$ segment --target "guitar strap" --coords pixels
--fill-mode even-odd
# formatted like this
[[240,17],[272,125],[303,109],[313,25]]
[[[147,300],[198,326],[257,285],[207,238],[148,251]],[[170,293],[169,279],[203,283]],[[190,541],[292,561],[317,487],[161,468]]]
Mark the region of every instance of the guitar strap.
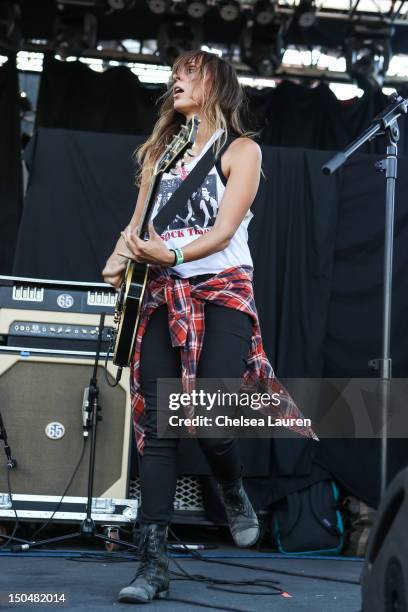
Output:
[[[203,156],[197,163],[192,170],[175,191],[163,208],[161,209],[153,220],[154,227],[158,234],[162,234],[169,225],[175,218],[196,188],[202,184],[211,169],[215,164],[217,160],[214,151],[214,147],[215,143],[213,143]],[[231,143],[237,137],[230,135],[219,151],[218,160],[222,155]]]

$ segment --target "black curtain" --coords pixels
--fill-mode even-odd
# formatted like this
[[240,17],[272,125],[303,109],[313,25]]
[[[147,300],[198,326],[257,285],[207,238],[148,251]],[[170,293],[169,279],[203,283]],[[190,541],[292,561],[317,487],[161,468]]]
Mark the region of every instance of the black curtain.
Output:
[[20,132],[18,75],[16,65],[16,55],[10,54],[7,61],[0,69],[0,165],[1,169],[0,176],[0,213],[1,217],[0,228],[0,274],[7,275],[11,274],[17,235],[20,220],[22,203],[22,178]]
[[[386,176],[374,170],[374,163],[379,157],[356,156],[349,161],[340,183],[339,214],[336,238],[333,277],[325,343],[324,376],[366,376],[369,371],[368,361],[381,355],[382,304]],[[396,377],[408,376],[408,197],[408,159],[402,157],[399,161],[395,208],[395,224],[394,245],[391,349],[393,360],[393,372]]]
[[[163,85],[144,85],[127,67],[113,67],[100,74],[81,62],[64,62],[55,59],[50,53],[44,59],[37,110],[37,127],[48,127],[103,132],[130,134],[150,134],[158,115],[158,100],[165,90]],[[326,83],[314,87],[283,81],[275,88],[260,90],[246,88],[249,112],[247,118],[252,127],[259,130],[261,143],[270,145],[325,150],[339,150],[355,138],[388,103],[387,97],[381,91],[366,92],[362,98],[356,98],[347,102],[339,101]],[[401,132],[400,153],[408,154],[408,143],[406,121],[400,120]],[[384,150],[384,138],[378,138],[361,152],[375,153]]]
[[135,167],[133,153],[141,139],[133,136],[113,135],[40,128],[25,150],[25,158],[30,171],[23,216],[19,233],[13,274],[38,278],[102,282],[101,271],[108,256],[112,251],[120,232],[127,224],[133,212],[137,194],[134,183]]
[[[250,226],[250,245],[255,265],[255,290],[265,347],[279,377],[314,377],[371,376],[366,362],[379,354],[381,304],[382,252],[385,179],[374,171],[375,156],[361,156],[350,161],[339,176],[329,178],[321,175],[320,166],[328,159],[329,153],[263,146],[264,179],[253,207],[255,216]],[[100,271],[118,236],[133,211],[136,193],[132,178],[134,171],[132,152],[140,140],[132,136],[100,134],[41,128],[28,153],[31,171],[14,272],[18,275],[85,281],[101,281]],[[289,440],[240,441],[247,473],[263,504],[331,473],[350,490],[373,506],[377,504],[379,447],[376,441],[352,440],[322,440],[318,443],[301,439]],[[407,265],[408,159],[401,159],[396,215],[392,354],[396,375],[405,377],[408,353],[408,328],[405,315],[408,306]],[[209,473],[204,460],[187,442],[181,453],[181,465],[190,473]],[[408,464],[408,449],[405,441],[391,441],[390,474]]]
[[[364,256],[368,244],[360,228],[374,233],[381,244],[379,217],[363,214],[373,201],[381,211],[384,180],[372,171],[373,158],[359,157],[363,175],[355,157],[343,172],[331,178],[322,177],[319,167],[331,154],[353,140],[389,102],[380,91],[345,103],[338,100],[325,82],[315,88],[283,81],[276,89],[248,90],[250,115],[260,134],[263,148],[265,176],[253,208],[256,215],[250,227],[250,243],[255,263],[255,290],[266,349],[279,377],[357,376],[366,371],[362,365],[373,356],[380,337],[378,292],[382,268],[373,257],[364,264],[371,272],[361,277],[353,271],[354,261],[349,254],[342,259],[348,239],[357,233],[349,251]],[[157,101],[164,87],[143,85],[129,70],[120,66],[99,74],[80,62],[61,62],[48,55],[45,59],[37,111],[37,133],[25,154],[31,169],[30,182],[15,261],[14,274],[88,281],[101,280],[100,271],[119,233],[130,217],[137,194],[132,179],[135,169],[132,153],[143,137],[128,134],[149,134],[157,118]],[[375,441],[325,440],[318,444],[300,440],[241,441],[247,475],[262,477],[256,492],[265,504],[322,477],[329,471],[370,505],[377,504],[379,448]],[[401,372],[407,336],[406,326],[394,322],[398,346],[393,345],[396,372]],[[204,460],[186,443],[181,462],[200,473],[208,473]],[[408,462],[404,448],[394,441],[390,445],[390,475]],[[397,316],[406,306],[406,288],[398,271],[394,300]],[[349,277],[367,284],[367,303],[354,296],[355,285],[349,285]],[[403,213],[397,218],[396,254],[404,248],[399,236],[406,221]],[[400,152],[408,151],[405,121],[401,120]],[[384,142],[379,138],[364,149],[372,153],[384,150]],[[398,202],[405,202],[406,184],[401,182]],[[364,324],[355,323],[353,307],[360,312]],[[407,161],[401,160],[400,177]],[[343,461],[345,450],[350,461]]]
[[[279,376],[301,375],[320,376],[322,362],[320,357],[329,298],[336,222],[336,180],[319,174],[318,169],[325,157],[322,153],[264,147],[264,165],[265,177],[253,207],[255,218],[250,227],[250,243],[256,267],[255,288],[266,350]],[[131,179],[134,169],[131,155],[138,141],[133,137],[40,128],[26,155],[31,169],[30,178],[14,271],[16,275],[84,281],[101,281],[100,272],[119,234],[131,215],[136,197],[136,192]],[[263,481],[258,496],[267,491],[275,498],[321,478],[325,468],[312,463],[310,440],[264,440],[253,444],[251,440],[241,440],[241,447],[247,475],[271,479],[267,487]],[[206,474],[208,470],[205,460],[193,442],[185,441],[181,448],[180,463],[189,473]],[[319,197],[324,192],[325,200]]]
[[57,60],[50,54],[45,54],[37,107],[36,127],[49,127],[102,132],[134,134],[149,134],[158,116],[158,109],[155,103],[164,90],[162,86],[148,86],[141,84],[137,76],[124,66],[112,67],[101,73],[94,71],[82,62],[64,62]]
[[[334,255],[334,266],[324,348],[323,377],[352,377],[369,378],[378,375],[369,369],[368,361],[381,356],[383,266],[385,214],[385,176],[374,171],[375,156],[355,156],[349,163],[340,185],[338,221]],[[394,265],[393,276],[391,346],[394,377],[408,377],[408,207],[408,158],[399,160],[398,180],[395,209]],[[339,479],[356,495],[364,499],[373,507],[377,507],[379,499],[381,449],[379,440],[361,439],[326,439],[319,442],[316,459],[319,463],[334,471]],[[406,439],[390,439],[388,443],[388,482],[392,479],[400,469],[408,464],[408,444]]]
[[[321,83],[314,88],[284,80],[277,88],[263,92],[248,92],[253,106],[253,111],[262,127],[261,134],[261,141],[268,145],[302,147],[323,150],[338,150],[343,148],[369,126],[373,118],[389,104],[389,99],[380,91],[365,93],[362,97],[347,101],[339,101],[326,83]],[[380,137],[365,145],[359,152],[366,153],[385,152],[385,137]],[[400,153],[408,154],[406,121],[402,118],[400,122],[401,132]]]
[[322,152],[262,146],[264,177],[252,208],[255,216],[249,227],[250,246],[254,262],[254,284],[257,291],[257,306],[263,325],[263,334],[265,347],[281,377],[318,377],[322,375],[323,359],[322,351],[330,296],[337,218],[337,177],[326,177],[319,169],[328,156]]

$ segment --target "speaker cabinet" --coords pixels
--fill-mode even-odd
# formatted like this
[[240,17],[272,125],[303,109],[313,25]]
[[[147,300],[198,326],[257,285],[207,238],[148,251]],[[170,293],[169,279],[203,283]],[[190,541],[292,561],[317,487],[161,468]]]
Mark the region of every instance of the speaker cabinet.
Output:
[[[88,385],[93,371],[93,362],[88,359],[36,356],[23,357],[18,354],[1,354],[0,359],[0,408],[13,458],[17,461],[17,466],[10,471],[12,493],[21,494],[55,496],[63,493],[80,458],[84,440],[82,410],[84,390]],[[109,362],[106,372],[104,365],[99,365],[97,377],[102,420],[98,421],[97,432],[93,497],[119,498],[126,499],[128,495],[130,454],[130,443],[132,432],[128,370],[123,371],[123,378],[118,387],[111,388],[106,381],[105,373],[113,384],[116,370]],[[89,435],[81,465],[66,495],[72,496],[87,497],[87,491],[90,443]],[[0,439],[0,492],[7,493],[7,459]]]
[[378,516],[370,535],[365,563],[363,568],[362,579],[363,612],[407,612],[408,564],[408,468],[404,468],[392,481],[378,510]]

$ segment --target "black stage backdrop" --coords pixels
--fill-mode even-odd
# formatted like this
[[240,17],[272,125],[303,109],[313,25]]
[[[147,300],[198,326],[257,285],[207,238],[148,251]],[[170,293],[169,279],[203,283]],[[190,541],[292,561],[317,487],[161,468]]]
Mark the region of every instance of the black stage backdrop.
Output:
[[[324,352],[325,356],[323,375],[328,378],[353,376],[367,378],[376,374],[368,372],[368,361],[381,356],[383,266],[385,213],[385,177],[373,170],[374,156],[370,156],[370,164],[365,156],[355,156],[348,164],[340,194],[334,264]],[[408,377],[408,367],[408,158],[399,160],[395,213],[395,222],[391,350],[394,377]],[[342,464],[341,480],[355,493],[363,491],[373,507],[377,505],[380,479],[380,440],[354,439],[335,439],[319,442],[318,460],[324,465],[334,467]],[[388,444],[389,480],[401,469],[408,464],[408,443],[406,439],[391,439]]]
[[[261,138],[264,144],[310,148],[322,150],[337,150],[342,149],[368,127],[375,116],[389,104],[388,98],[380,91],[365,93],[361,98],[345,101],[339,101],[327,84],[321,83],[314,88],[284,80],[277,88],[260,95],[252,89],[250,93],[253,109],[257,117],[265,117]],[[385,151],[385,137],[379,137],[360,148],[360,153],[376,153]],[[400,153],[408,155],[407,124],[406,119],[400,119],[401,130]]]
[[[337,177],[324,177],[319,168],[328,157],[328,153],[263,146],[263,163],[266,177],[253,204],[254,218],[250,226],[250,245],[255,265],[255,291],[266,350],[279,377],[370,376],[367,361],[379,355],[380,339],[382,252],[385,180],[372,169],[376,156],[361,156],[353,159]],[[100,272],[118,236],[133,211],[136,193],[133,183],[134,166],[132,154],[140,139],[133,136],[91,133],[41,128],[27,151],[31,171],[14,270],[15,275],[83,281],[101,281]],[[322,440],[318,443],[298,439],[282,440],[241,441],[241,446],[250,487],[259,507],[322,478],[330,472],[350,491],[374,507],[378,503],[379,445],[376,441]],[[396,209],[395,264],[392,352],[395,376],[407,376],[408,328],[405,315],[408,304],[408,202],[404,196],[408,191],[408,160],[401,159]],[[205,461],[193,444],[184,443],[180,463],[186,473],[209,473]],[[390,477],[408,463],[408,446],[405,440],[391,440],[390,445]]]
[[[158,116],[158,102],[165,89],[162,85],[145,85],[126,67],[113,67],[101,73],[96,72],[81,62],[65,62],[57,60],[50,54],[45,54],[36,117],[36,127],[57,128],[119,134],[149,134]],[[339,101],[326,83],[303,85],[283,81],[274,89],[258,90],[247,88],[249,126],[259,131],[260,142],[269,145],[333,151],[341,149],[367,127],[374,116],[387,105],[387,98],[380,92],[367,93],[361,98],[345,102]],[[18,147],[19,136],[17,92],[17,78],[13,57],[2,69],[0,103],[6,109],[2,114],[4,142],[10,141],[10,146],[5,145],[1,154],[4,158],[3,168],[10,169],[2,175],[12,179],[3,182],[0,200],[4,212],[2,222],[4,238],[0,252],[0,268],[3,273],[10,273],[21,208],[21,182]],[[401,133],[400,154],[408,154],[407,119],[400,120]],[[379,138],[365,147],[365,152],[375,153],[384,151],[384,140]],[[408,88],[401,86],[401,95],[408,95]]]
[[140,83],[138,77],[125,67],[113,67],[100,74],[81,62],[63,62],[55,59],[48,53],[44,58],[37,108],[36,125],[43,127],[53,127],[101,132],[146,134],[151,132],[153,125],[157,118],[156,100],[164,91],[164,87],[155,85],[149,86]]
[[133,178],[136,169],[131,157],[139,140],[132,136],[113,135],[40,128],[27,147],[24,156],[30,171],[22,221],[20,228],[13,274],[50,279],[97,281],[103,280],[100,274],[107,257],[112,251],[120,232],[127,224],[133,212],[137,194]]
[[20,220],[22,201],[22,178],[20,132],[18,75],[17,74],[15,55],[10,55],[7,62],[0,69],[0,160],[0,213],[1,217],[0,230],[0,274],[10,274],[12,266],[18,228]]
[[[137,76],[125,67],[113,67],[102,73],[96,72],[81,62],[62,62],[47,54],[44,61],[37,111],[37,127],[43,127],[131,134],[150,134],[158,114],[158,99],[166,89],[161,85],[147,85],[140,82]],[[366,93],[362,98],[344,102],[338,100],[327,84],[321,83],[317,88],[283,81],[274,89],[257,90],[246,88],[249,105],[249,117],[253,126],[260,130],[260,141],[267,145],[302,147],[309,149],[336,150],[343,148],[370,124],[373,117],[387,105],[387,97],[380,92]],[[408,143],[406,121],[400,120],[401,133],[400,152],[408,155]],[[363,151],[373,153],[384,150],[384,142],[378,138]]]

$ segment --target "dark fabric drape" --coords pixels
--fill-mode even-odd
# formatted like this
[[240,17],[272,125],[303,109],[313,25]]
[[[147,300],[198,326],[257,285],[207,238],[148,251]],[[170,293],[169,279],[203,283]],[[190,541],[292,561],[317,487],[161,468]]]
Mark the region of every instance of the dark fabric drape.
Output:
[[[37,127],[48,127],[103,132],[131,134],[150,134],[158,115],[158,99],[165,89],[163,85],[144,85],[127,67],[113,67],[100,74],[81,62],[65,62],[57,60],[49,53],[44,59],[37,110]],[[325,150],[337,150],[343,148],[369,125],[374,116],[386,107],[389,99],[381,92],[373,92],[346,102],[339,101],[326,83],[311,87],[283,80],[276,88],[258,90],[246,88],[249,112],[246,117],[253,127],[260,131],[260,140],[265,144],[278,146]],[[408,143],[406,121],[400,120],[401,133],[400,152],[408,155]],[[384,150],[384,138],[379,138],[365,147],[362,152],[376,153]]]
[[158,116],[158,109],[155,102],[164,89],[160,86],[143,86],[137,77],[127,67],[112,67],[102,73],[96,72],[81,62],[61,62],[48,53],[44,59],[37,109],[36,122],[37,127],[50,127],[101,132],[145,134],[150,132]]
[[[383,267],[385,212],[385,176],[375,172],[373,166],[375,157],[356,156],[349,162],[347,170],[344,174],[339,196],[340,205],[336,239],[334,265],[324,353],[324,377],[356,377],[367,378],[378,375],[370,371],[367,361],[381,356]],[[408,159],[400,159],[399,164],[395,211],[394,263],[393,278],[391,344],[391,355],[393,362],[393,377],[408,377],[408,199]],[[322,464],[334,470],[351,491],[363,498],[372,506],[377,507],[379,499],[381,449],[379,440],[353,439],[343,439],[322,440],[319,444],[317,460]],[[408,465],[408,443],[406,439],[390,439],[388,443],[388,481],[403,467]]]
[[[261,135],[265,175],[253,208],[255,217],[250,226],[250,243],[255,265],[255,291],[266,351],[279,377],[308,377],[371,376],[366,362],[379,354],[381,335],[381,296],[384,211],[384,178],[372,171],[373,156],[354,157],[339,176],[328,178],[320,174],[320,165],[359,134],[389,102],[381,92],[346,102],[338,101],[325,82],[314,88],[283,81],[275,90],[247,90],[250,114]],[[133,210],[137,192],[132,180],[135,170],[132,154],[136,146],[150,133],[158,115],[157,100],[164,90],[162,86],[145,86],[127,68],[118,67],[99,74],[80,62],[61,62],[48,55],[44,62],[37,111],[37,132],[24,155],[30,167],[30,181],[17,243],[13,273],[22,276],[83,281],[101,281],[100,271]],[[258,508],[332,474],[348,490],[374,507],[378,502],[380,446],[376,440],[322,440],[317,444],[309,440],[242,440],[240,444],[248,486]],[[0,249],[0,272],[10,273],[21,209],[21,179],[17,76],[14,57],[0,71],[0,104],[4,138],[0,147],[3,172],[0,181],[2,215]],[[408,367],[407,280],[407,159],[400,160],[396,213],[392,356],[395,376],[406,376]],[[208,475],[208,466],[192,440],[181,444],[180,472]],[[408,463],[408,448],[405,440],[389,441],[389,478]],[[408,153],[406,119],[401,119],[400,153]],[[384,141],[379,138],[364,148],[365,152],[384,152]]]
[[121,230],[126,226],[133,211],[137,193],[133,178],[136,169],[131,155],[141,139],[133,136],[109,135],[41,128],[25,150],[25,158],[30,168],[30,175],[18,240],[14,269],[15,275],[51,279],[61,279],[83,281],[101,281],[101,272],[107,257],[112,251]]
[[[382,304],[386,176],[374,171],[374,163],[379,157],[356,156],[349,162],[341,182],[339,216],[335,248],[335,256],[325,348],[324,376],[328,377],[335,376],[368,376],[368,360],[381,356]],[[399,159],[395,211],[391,345],[394,376],[403,377],[408,376],[408,320],[407,316],[408,292],[408,158]],[[356,342],[357,337],[361,339],[360,344]],[[354,342],[354,350],[350,350]]]
[[[249,91],[253,111],[261,128],[261,141],[267,145],[301,147],[325,150],[341,150],[371,124],[373,118],[389,104],[388,98],[381,91],[369,93],[349,101],[340,101],[326,84],[322,83],[313,88],[285,81],[275,89],[259,93]],[[365,153],[385,152],[385,137],[378,137],[372,142],[365,145],[360,151]],[[408,149],[406,121],[400,120],[401,133],[400,153],[408,154]]]
[[[265,347],[279,375],[286,377],[319,377],[322,373],[323,359],[322,352],[329,303],[337,218],[337,177],[325,177],[319,169],[328,156],[320,152],[275,148],[263,146],[263,166],[265,174],[253,206],[254,218],[249,227],[250,243],[254,264],[254,282],[257,293],[257,306],[263,325],[263,335]],[[285,340],[290,337],[291,343]]]
[[0,160],[0,274],[7,275],[11,273],[17,234],[21,214],[22,200],[22,175],[21,158],[18,79],[15,55],[10,55],[7,62],[0,69]]
[[[323,348],[329,304],[337,218],[337,177],[325,177],[319,169],[328,156],[319,152],[274,148],[263,146],[263,166],[265,174],[253,206],[254,218],[250,226],[250,245],[254,263],[254,284],[265,349],[279,377],[321,377],[323,366]],[[283,496],[329,476],[313,459],[316,442],[299,438],[292,440],[277,438],[272,442],[266,439],[240,441],[247,469],[250,464],[254,475],[264,474],[264,478],[251,480],[249,485],[252,496],[259,508],[267,506]]]
[[[350,161],[339,176],[329,178],[320,174],[320,167],[329,157],[328,153],[262,146],[265,177],[253,206],[255,216],[250,226],[250,245],[255,265],[255,292],[266,351],[279,377],[316,377],[371,376],[366,362],[379,354],[380,338],[383,224],[385,180],[373,170],[374,156],[361,156]],[[134,165],[131,155],[140,140],[132,136],[40,129],[27,154],[30,159],[31,172],[14,271],[17,275],[85,281],[101,281],[100,271],[118,236],[131,215],[136,197],[133,181]],[[322,440],[318,443],[302,439],[290,440],[240,441],[247,476],[251,476],[251,490],[260,506],[331,474],[358,497],[375,507],[378,491],[379,444],[375,441],[355,440]],[[402,158],[399,169],[400,181],[397,195],[395,245],[395,270],[393,304],[393,354],[395,375],[405,376],[408,359],[408,330],[404,315],[408,305],[407,268],[407,192],[408,160]],[[181,450],[180,469],[186,473],[208,474],[208,467],[193,443],[185,442]],[[408,464],[407,441],[390,441],[390,475]]]
[[[272,150],[267,146],[264,151],[265,180],[253,206],[255,217],[250,234],[250,242],[257,270],[255,288],[267,352],[282,377],[307,371],[309,376],[318,376],[321,368],[320,352],[324,336],[326,315],[328,304],[336,219],[335,179],[320,176],[316,170],[323,159],[322,153],[298,151]],[[131,153],[137,143],[136,138],[40,128],[27,153],[31,169],[30,179],[14,272],[18,275],[84,281],[101,281],[100,271],[119,234],[131,215],[136,195],[130,179],[132,174]],[[258,476],[283,475],[284,484],[275,482],[275,494],[318,476],[312,472],[309,443],[302,440],[280,441],[259,440],[255,445],[249,441],[242,441],[241,448],[245,461],[246,474]],[[186,441],[180,464],[191,473],[207,473],[208,469],[202,456]],[[297,356],[292,367],[286,337],[288,333],[297,344],[291,353]],[[325,192],[325,206],[321,208],[319,195]],[[305,248],[310,254],[306,257],[301,256]],[[55,219],[63,219],[63,223],[55,223]],[[303,205],[299,197],[300,184]]]
[[[263,147],[263,166],[265,175],[252,208],[254,215],[249,231],[250,248],[254,262],[254,287],[265,349],[279,377],[321,377],[323,369],[323,351],[329,303],[337,219],[337,178],[323,176],[319,169],[328,156],[319,152]],[[247,476],[253,476],[247,484],[257,508],[265,507],[283,496],[329,476],[323,462],[317,463],[313,460],[316,442],[303,439],[278,439],[239,440]],[[190,465],[191,444],[185,442],[179,465]],[[200,474],[204,468],[204,461],[198,457],[193,468]],[[209,503],[214,492],[210,486]]]

